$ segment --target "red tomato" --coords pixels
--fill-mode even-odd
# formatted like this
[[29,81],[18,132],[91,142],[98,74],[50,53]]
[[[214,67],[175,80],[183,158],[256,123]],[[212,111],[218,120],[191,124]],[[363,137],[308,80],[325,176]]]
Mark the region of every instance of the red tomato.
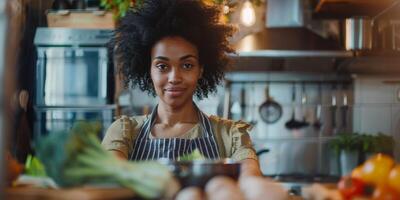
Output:
[[349,199],[349,200],[356,196],[362,196],[362,195],[364,191],[364,187],[365,185],[363,181],[357,178],[349,177],[342,177],[338,184],[338,187],[339,191],[345,200]]
[[10,183],[16,179],[23,171],[24,167],[22,164],[18,163],[18,161],[12,157],[10,153],[7,153],[7,178],[8,183]]

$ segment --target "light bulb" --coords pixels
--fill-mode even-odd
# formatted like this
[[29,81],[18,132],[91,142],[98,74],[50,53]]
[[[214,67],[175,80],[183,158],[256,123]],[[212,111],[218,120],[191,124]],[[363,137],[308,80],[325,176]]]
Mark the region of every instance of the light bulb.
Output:
[[255,15],[255,11],[253,6],[251,2],[249,1],[245,1],[242,8],[241,13],[241,14],[240,18],[242,23],[246,26],[250,26],[254,25],[256,20]]

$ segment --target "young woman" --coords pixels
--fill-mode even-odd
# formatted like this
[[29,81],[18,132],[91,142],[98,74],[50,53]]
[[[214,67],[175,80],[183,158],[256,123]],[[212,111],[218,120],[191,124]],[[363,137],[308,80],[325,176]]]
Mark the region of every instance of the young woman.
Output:
[[224,79],[224,71],[228,64],[226,53],[233,52],[229,45],[227,38],[231,36],[233,31],[231,27],[219,23],[220,14],[217,8],[208,6],[197,0],[145,0],[143,6],[134,11],[129,12],[122,20],[111,43],[115,54],[120,62],[125,85],[132,83],[144,91],[159,98],[158,104],[150,115],[129,117],[123,116],[112,124],[108,130],[102,142],[103,146],[123,158],[133,160],[151,160],[161,158],[175,159],[198,149],[205,158],[212,159],[230,158],[242,162],[241,175],[260,175],[259,165],[247,131],[249,125],[243,122],[236,122],[214,116],[207,116],[197,107],[193,101],[194,96],[201,99],[216,91],[216,87]]

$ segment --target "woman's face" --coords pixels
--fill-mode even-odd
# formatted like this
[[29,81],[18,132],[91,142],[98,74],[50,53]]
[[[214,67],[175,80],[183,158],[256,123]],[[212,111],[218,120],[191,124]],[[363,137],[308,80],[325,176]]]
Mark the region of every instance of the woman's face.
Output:
[[196,89],[197,83],[201,76],[203,68],[200,66],[199,61],[197,48],[191,43],[179,36],[171,36],[163,38],[154,45],[151,52],[151,71],[150,69],[151,76],[156,93],[163,102],[172,107],[179,107],[192,102],[192,97]]

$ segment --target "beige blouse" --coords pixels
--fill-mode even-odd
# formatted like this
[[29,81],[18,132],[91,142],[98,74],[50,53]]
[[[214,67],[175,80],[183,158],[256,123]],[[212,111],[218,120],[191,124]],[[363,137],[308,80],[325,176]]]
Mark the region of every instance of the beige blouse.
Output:
[[[209,116],[218,146],[220,155],[225,158],[230,158],[236,161],[240,161],[246,159],[257,159],[256,154],[251,142],[248,132],[251,126],[243,121],[235,121],[223,119],[216,116]],[[107,131],[105,137],[103,138],[102,145],[108,150],[112,150],[122,152],[127,158],[133,148],[134,142],[144,121],[148,119],[149,115],[144,116],[137,116],[131,117],[123,116],[112,124]],[[197,138],[201,136],[202,132],[200,124],[196,124],[193,128],[178,138],[189,139]],[[151,139],[153,134],[148,134]]]

